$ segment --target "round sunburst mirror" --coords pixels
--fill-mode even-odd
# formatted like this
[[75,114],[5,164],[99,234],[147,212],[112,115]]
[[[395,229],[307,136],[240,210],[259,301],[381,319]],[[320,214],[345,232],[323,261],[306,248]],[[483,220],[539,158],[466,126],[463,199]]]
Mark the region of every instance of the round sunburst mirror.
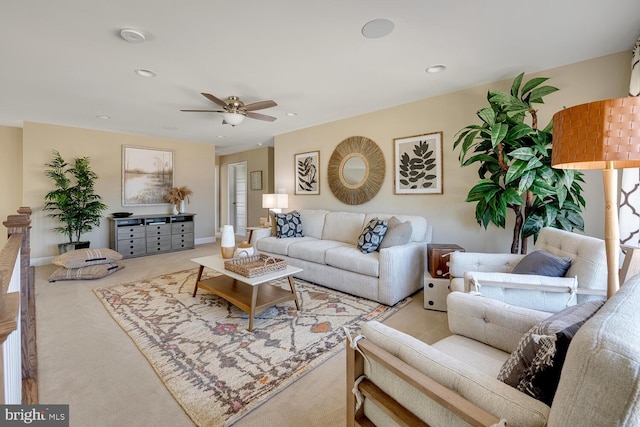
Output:
[[350,205],[356,205],[364,203],[372,199],[380,189],[384,179],[385,171],[385,163],[383,153],[376,143],[370,139],[362,136],[352,136],[342,141],[335,149],[329,161],[328,170],[328,177],[330,189],[339,200]]

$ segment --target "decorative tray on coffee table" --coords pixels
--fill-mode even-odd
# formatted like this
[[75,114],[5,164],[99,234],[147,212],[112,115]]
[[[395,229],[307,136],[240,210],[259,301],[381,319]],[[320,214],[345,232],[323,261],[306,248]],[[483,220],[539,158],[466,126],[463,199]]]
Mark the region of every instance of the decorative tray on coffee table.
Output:
[[251,278],[262,275],[282,270],[284,270],[287,266],[286,260],[269,256],[261,253],[254,255],[234,258],[224,261],[224,267],[228,270],[246,277]]

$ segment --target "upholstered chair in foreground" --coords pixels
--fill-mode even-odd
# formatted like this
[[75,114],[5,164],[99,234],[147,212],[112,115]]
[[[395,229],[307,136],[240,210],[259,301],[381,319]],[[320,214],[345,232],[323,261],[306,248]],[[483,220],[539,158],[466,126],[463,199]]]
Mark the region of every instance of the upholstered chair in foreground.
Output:
[[[486,426],[563,427],[640,426],[640,274],[625,283],[615,295],[606,301],[592,301],[572,306],[554,314],[519,307],[469,293],[453,292],[448,295],[448,321],[452,335],[430,345],[381,323],[372,321],[364,325],[358,338],[347,342],[347,425],[408,426]],[[523,368],[523,360],[536,361]]]

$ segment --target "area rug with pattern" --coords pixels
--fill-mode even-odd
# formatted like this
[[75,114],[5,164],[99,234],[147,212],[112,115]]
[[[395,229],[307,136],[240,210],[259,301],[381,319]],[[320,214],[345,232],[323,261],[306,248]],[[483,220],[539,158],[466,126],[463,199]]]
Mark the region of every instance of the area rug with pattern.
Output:
[[[192,269],[134,282],[93,290],[106,309],[142,352],[168,389],[197,426],[219,426],[230,425],[296,380],[344,348],[345,336],[342,326],[358,332],[362,323],[371,320],[382,320],[407,303],[409,299],[390,307],[365,299],[342,293],[296,279],[297,292],[302,308],[299,312],[292,301],[268,309],[255,316],[253,332],[247,331],[248,315],[228,302],[202,289],[192,298],[198,269]],[[289,290],[287,279],[273,283]],[[214,271],[205,269],[205,277],[218,275]]]

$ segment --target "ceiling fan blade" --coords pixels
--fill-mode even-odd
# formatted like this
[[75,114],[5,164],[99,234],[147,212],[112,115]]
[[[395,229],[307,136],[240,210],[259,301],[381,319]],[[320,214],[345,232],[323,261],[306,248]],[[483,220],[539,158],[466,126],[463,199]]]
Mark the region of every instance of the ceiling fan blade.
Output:
[[223,113],[226,111],[218,110],[205,110],[187,109],[182,109],[179,111],[184,112],[212,112]]
[[248,111],[252,111],[269,108],[277,106],[277,103],[272,100],[266,100],[268,101],[263,101],[249,104],[245,106],[245,110]]
[[274,117],[258,113],[248,112],[246,114],[247,117],[260,120],[272,122],[276,120],[276,118]]
[[210,94],[206,93],[201,93],[202,95],[211,101],[222,107],[226,107],[227,105],[225,102],[214,96]]

